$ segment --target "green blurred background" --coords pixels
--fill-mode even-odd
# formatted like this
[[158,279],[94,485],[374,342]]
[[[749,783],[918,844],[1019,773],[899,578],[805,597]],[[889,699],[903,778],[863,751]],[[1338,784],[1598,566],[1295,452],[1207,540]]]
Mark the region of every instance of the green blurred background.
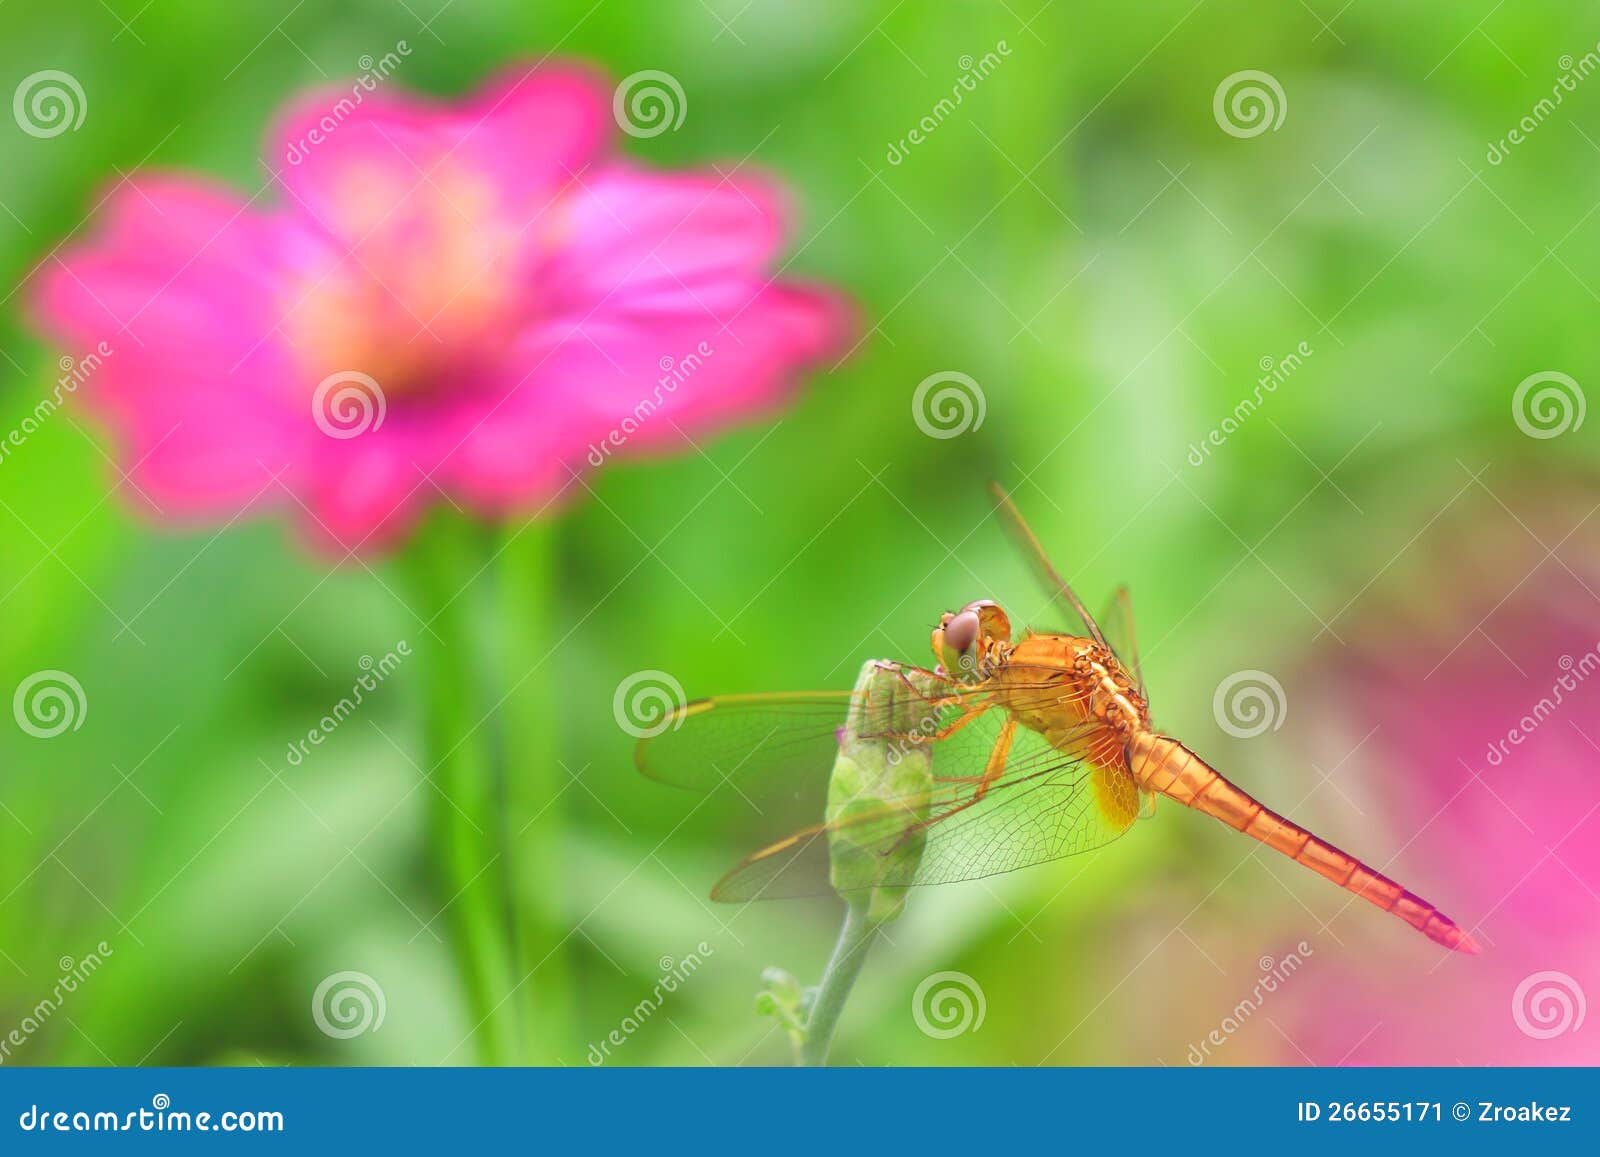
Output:
[[[730,433],[678,458],[608,467],[558,522],[559,595],[539,612],[552,640],[580,624],[549,665],[568,785],[525,838],[544,850],[567,976],[529,990],[570,1010],[576,1026],[538,1059],[577,1065],[702,941],[706,963],[608,1057],[618,1064],[785,1063],[784,1037],[751,1010],[764,966],[816,979],[838,926],[835,902],[712,906],[709,884],[758,838],[738,800],[696,801],[638,778],[611,699],[632,672],[668,671],[688,693],[847,687],[867,657],[921,660],[939,611],[988,595],[1027,615],[1042,604],[991,515],[985,481],[1006,482],[1092,607],[1121,580],[1132,585],[1156,719],[1272,805],[1395,874],[1492,944],[1487,963],[1457,958],[1213,823],[1169,806],[1096,855],[917,896],[872,960],[842,1024],[837,1063],[1183,1063],[1278,958],[1310,944],[1305,972],[1214,1050],[1216,1063],[1593,1059],[1593,1028],[1538,1042],[1504,1011],[1520,978],[1544,968],[1596,985],[1594,831],[1562,832],[1593,803],[1592,775],[1576,781],[1556,830],[1484,780],[1481,743],[1417,742],[1430,766],[1403,759],[1389,736],[1424,736],[1483,665],[1515,667],[1498,733],[1550,684],[1575,622],[1595,642],[1595,419],[1549,440],[1526,437],[1511,415],[1517,383],[1546,370],[1594,381],[1600,256],[1600,81],[1585,80],[1497,165],[1486,154],[1600,38],[1593,8],[1558,4],[1149,3],[565,2],[67,0],[0,7],[5,91],[43,67],[70,71],[89,96],[82,128],[45,141],[3,128],[0,258],[11,291],[124,173],[145,165],[197,171],[255,191],[264,124],[292,93],[357,75],[359,58],[411,45],[394,84],[454,96],[504,64],[550,53],[676,76],[689,102],[679,131],[620,146],[648,165],[697,166],[741,160],[781,175],[800,206],[791,273],[840,285],[860,303],[864,342],[775,423]],[[23,1018],[102,939],[114,953],[6,1063],[470,1063],[472,1032],[425,860],[419,717],[427,649],[385,563],[329,570],[269,521],[181,532],[147,524],[118,494],[101,432],[69,409],[0,464],[0,660],[5,693],[40,668],[72,672],[89,705],[82,727],[48,741],[0,727],[0,1033]],[[57,353],[30,337],[15,290],[0,321],[0,423],[13,428],[50,386]],[[284,749],[349,689],[362,660],[410,637],[421,652],[301,766]],[[367,973],[386,995],[383,1027],[346,1041],[320,1032],[309,1008],[319,982],[342,969]],[[983,424],[954,439],[928,438],[912,418],[917,383],[942,370],[970,374],[986,401]],[[1249,740],[1219,728],[1211,698],[1224,677],[1270,670],[1287,692],[1281,727]],[[1271,73],[1288,103],[1281,127],[1250,138],[1223,132],[1212,110],[1218,84],[1245,68]],[[984,994],[983,1025],[946,1039],[920,1032],[911,1004],[924,977],[960,971]],[[1556,840],[1577,915],[1521,935],[1527,880]],[[1189,452],[1301,342],[1313,352],[1239,429],[1195,466]],[[899,164],[888,151],[1000,41],[1010,54]],[[1328,1018],[1381,976],[1385,993],[1444,993],[1432,1004]],[[1522,823],[1531,837],[1488,864],[1475,832]],[[1426,677],[1433,707],[1407,712],[1407,686]],[[1478,1026],[1442,1046],[1430,1018]],[[1515,648],[1544,630],[1553,642],[1531,658]]]

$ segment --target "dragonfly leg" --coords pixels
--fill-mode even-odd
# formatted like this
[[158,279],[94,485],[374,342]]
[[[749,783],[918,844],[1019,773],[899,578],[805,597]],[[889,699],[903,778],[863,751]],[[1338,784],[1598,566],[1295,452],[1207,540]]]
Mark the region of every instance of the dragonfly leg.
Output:
[[919,687],[911,680],[910,675],[916,673],[931,678],[944,678],[918,668],[909,668],[896,664],[889,666],[880,666],[880,670],[891,669],[895,676],[911,695],[937,710],[959,701],[963,696],[956,694],[931,694]]
[[878,670],[890,670],[912,695],[927,702],[940,705],[951,700],[951,696],[931,695],[916,686],[910,678],[910,673],[915,672],[930,677],[935,677],[930,673],[914,667],[909,668],[897,663],[879,663]]
[[885,731],[864,735],[863,738],[882,739],[890,739],[917,744],[941,741],[967,725],[994,706],[992,702],[969,705],[961,715],[947,725],[930,730],[918,729],[908,732]]
[[1016,718],[1011,717],[1003,724],[997,741],[989,756],[983,778],[974,793],[973,799],[954,810],[970,806],[976,803],[986,795],[991,785],[1003,774],[1018,725]]
[[1013,717],[1007,719],[988,758],[982,777],[966,777],[976,780],[977,785],[971,797],[941,813],[921,821],[909,827],[896,842],[897,846],[911,835],[949,818],[975,805],[985,797],[991,787],[1003,774],[1017,728],[1017,720]]
[[966,726],[991,708],[993,704],[983,704],[970,707],[960,716],[949,724],[927,735],[913,734],[907,737],[916,742],[934,742],[943,740]]

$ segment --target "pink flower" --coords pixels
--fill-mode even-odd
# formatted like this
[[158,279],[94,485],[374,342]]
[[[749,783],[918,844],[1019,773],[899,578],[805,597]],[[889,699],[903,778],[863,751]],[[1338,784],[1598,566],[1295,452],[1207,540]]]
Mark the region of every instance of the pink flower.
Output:
[[315,537],[350,550],[393,542],[440,493],[483,516],[538,510],[610,456],[673,448],[784,404],[799,370],[839,353],[848,325],[842,304],[829,294],[775,280],[769,271],[784,241],[786,214],[777,188],[742,173],[654,172],[613,157],[611,92],[600,77],[568,65],[514,71],[457,104],[353,89],[315,95],[284,115],[266,152],[278,186],[276,207],[185,176],[139,176],[109,196],[98,238],[66,251],[37,274],[34,301],[42,326],[69,351],[112,348],[80,391],[116,431],[131,484],[167,518],[228,518],[261,504],[289,505]]
[[1435,531],[1451,552],[1414,571],[1417,597],[1411,604],[1371,608],[1323,671],[1320,686],[1351,705],[1354,726],[1377,728],[1362,750],[1365,759],[1389,758],[1380,820],[1402,853],[1394,872],[1457,918],[1485,946],[1482,957],[1468,958],[1416,944],[1357,957],[1346,967],[1318,969],[1309,983],[1295,982],[1282,1029],[1319,1064],[1341,1056],[1349,1064],[1595,1064],[1600,1046],[1591,1024],[1600,988],[1600,830],[1594,771],[1600,760],[1600,635],[1594,610],[1598,538],[1582,525],[1591,497],[1582,485],[1537,475],[1524,486],[1467,506]]

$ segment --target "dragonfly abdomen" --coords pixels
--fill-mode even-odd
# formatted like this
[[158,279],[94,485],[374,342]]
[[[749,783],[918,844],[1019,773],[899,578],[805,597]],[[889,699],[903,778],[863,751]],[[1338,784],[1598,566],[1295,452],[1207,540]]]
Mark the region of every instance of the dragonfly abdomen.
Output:
[[1470,936],[1434,906],[1352,856],[1268,808],[1228,780],[1177,740],[1146,731],[1135,734],[1128,744],[1130,770],[1143,789],[1158,792],[1217,819],[1298,862],[1346,890],[1401,918],[1436,942],[1453,949],[1474,953],[1479,949]]

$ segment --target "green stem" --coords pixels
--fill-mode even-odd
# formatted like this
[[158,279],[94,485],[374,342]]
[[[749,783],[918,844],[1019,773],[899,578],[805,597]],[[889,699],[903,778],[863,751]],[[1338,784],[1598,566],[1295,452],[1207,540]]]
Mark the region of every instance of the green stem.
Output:
[[818,988],[807,1019],[806,1038],[800,1049],[799,1063],[804,1066],[820,1066],[825,1065],[837,1024],[865,960],[878,926],[865,903],[849,903],[834,950]]
[[436,790],[428,791],[430,856],[453,950],[466,994],[479,1061],[494,1066],[519,1060],[515,989],[517,979],[503,851],[497,834],[503,815],[493,720],[485,717],[485,670],[470,586],[482,565],[481,541],[469,524],[441,515],[419,534],[402,561],[410,577],[418,612],[429,625],[419,640],[420,664],[424,670],[425,773]]
[[508,532],[497,558],[499,587],[496,608],[500,682],[495,698],[505,721],[506,804],[502,827],[514,924],[522,1020],[531,1047],[542,1061],[575,1060],[582,1052],[573,1009],[570,933],[563,904],[570,882],[565,876],[564,826],[561,805],[569,776],[560,762],[558,664],[565,624],[557,610],[557,531],[550,521],[542,521]]

